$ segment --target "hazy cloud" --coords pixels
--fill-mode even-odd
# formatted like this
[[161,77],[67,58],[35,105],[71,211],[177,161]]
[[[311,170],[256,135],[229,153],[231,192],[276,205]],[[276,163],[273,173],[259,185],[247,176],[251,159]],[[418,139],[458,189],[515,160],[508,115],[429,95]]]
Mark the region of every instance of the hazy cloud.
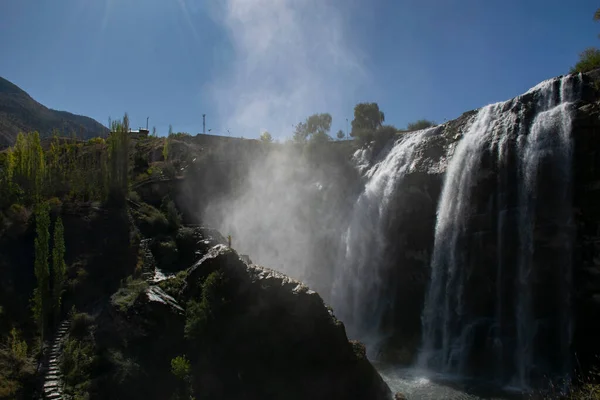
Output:
[[218,77],[212,88],[212,95],[217,104],[221,129],[229,128],[235,136],[257,136],[261,130],[269,130],[275,138],[290,135],[293,125],[314,112],[330,112],[335,118],[349,113],[341,107],[365,76],[365,72],[359,60],[358,52],[347,39],[347,27],[340,11],[332,0],[226,0],[221,2],[216,18],[228,32],[234,52],[234,59]]

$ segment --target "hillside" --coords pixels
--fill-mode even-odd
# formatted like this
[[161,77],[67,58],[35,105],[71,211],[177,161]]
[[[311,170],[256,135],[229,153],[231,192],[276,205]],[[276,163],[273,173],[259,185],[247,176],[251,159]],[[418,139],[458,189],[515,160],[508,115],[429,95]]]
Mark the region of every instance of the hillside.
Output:
[[17,86],[5,79],[0,77],[0,148],[13,144],[18,133],[22,132],[37,131],[43,136],[50,135],[53,130],[58,129],[64,136],[74,133],[79,137],[86,139],[98,136],[104,136],[108,135],[108,129],[96,121],[88,117],[73,114],[63,111],[52,110],[39,103]]

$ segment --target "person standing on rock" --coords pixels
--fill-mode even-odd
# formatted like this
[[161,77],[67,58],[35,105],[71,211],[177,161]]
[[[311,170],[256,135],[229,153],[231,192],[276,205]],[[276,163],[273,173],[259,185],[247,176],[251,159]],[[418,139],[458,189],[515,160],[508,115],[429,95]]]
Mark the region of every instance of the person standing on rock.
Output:
[[228,245],[231,249],[231,235],[228,235]]

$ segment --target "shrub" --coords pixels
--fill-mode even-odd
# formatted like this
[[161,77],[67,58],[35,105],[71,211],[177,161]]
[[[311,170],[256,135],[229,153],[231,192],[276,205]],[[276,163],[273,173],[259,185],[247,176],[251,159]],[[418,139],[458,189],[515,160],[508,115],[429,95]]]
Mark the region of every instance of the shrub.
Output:
[[222,308],[226,303],[224,296],[224,288],[226,281],[222,273],[218,271],[214,271],[208,275],[202,286],[202,290],[201,301],[189,300],[186,311],[186,322],[184,330],[185,337],[192,340],[200,338],[206,333],[210,323],[218,317]]
[[182,265],[186,267],[193,263],[196,258],[197,243],[199,239],[196,234],[196,231],[192,228],[184,227],[179,229],[176,235],[176,241],[179,254],[179,261]]
[[274,140],[272,136],[269,132],[265,131],[260,136],[260,141],[264,143],[273,143]]
[[172,240],[158,242],[156,249],[156,257],[159,268],[169,269],[173,269],[177,262],[179,257],[178,251],[176,243]]
[[117,350],[110,350],[108,353],[108,359],[110,363],[113,367],[113,374],[112,379],[118,384],[122,384],[132,378],[137,376],[140,372],[140,366],[136,363],[134,359],[125,357],[121,351]]
[[91,383],[90,374],[94,358],[94,347],[89,338],[81,339],[70,337],[64,343],[63,351],[60,360],[60,369],[63,375],[63,379],[65,384],[65,392],[69,395],[76,398],[86,398],[88,395],[88,391]]
[[188,274],[187,270],[177,272],[177,274],[158,283],[159,287],[163,290],[169,295],[176,298],[179,294],[185,285]]
[[126,312],[134,303],[138,296],[148,288],[148,284],[146,281],[139,279],[133,279],[130,275],[126,280],[125,284],[114,294],[112,295],[111,300],[112,304],[123,312]]
[[135,191],[130,191],[128,196],[130,200],[134,202],[139,203],[142,201],[140,195]]
[[20,338],[19,332],[13,327],[7,340],[0,348],[0,398],[24,398],[23,393],[24,388],[29,379],[33,378],[35,371],[35,365],[33,359],[28,356],[28,347],[26,342]]
[[188,133],[184,132],[179,132],[175,133],[171,133],[167,136],[170,138],[175,138],[181,140],[192,138],[192,135]]
[[161,169],[158,167],[150,167],[146,172],[148,176],[149,177],[156,178],[160,178],[162,174]]
[[163,166],[162,173],[166,178],[173,179],[177,174],[177,172],[174,165],[170,163],[169,163]]
[[171,228],[174,230],[178,229],[182,221],[182,217],[174,203],[174,202],[167,197],[162,199],[161,210],[165,214]]
[[90,139],[89,139],[87,143],[90,145],[102,145],[106,144],[106,140],[103,138],[99,137],[95,137]]
[[585,378],[580,377],[576,383],[572,388],[568,398],[574,400],[600,400],[600,371],[595,368],[587,374]]
[[424,119],[422,119],[408,124],[407,127],[407,131],[412,131],[425,129],[436,125],[436,123],[432,121]]
[[148,169],[149,165],[147,156],[140,151],[135,152],[134,160],[133,171],[142,173]]
[[180,243],[191,244],[195,244],[196,240],[196,232],[193,228],[187,227],[183,227],[178,230],[176,237],[176,240],[179,246]]
[[209,319],[210,311],[208,303],[204,301],[199,302],[194,300],[190,300],[187,305],[186,314],[186,322],[184,330],[184,334],[186,338],[192,340],[197,339],[203,335],[206,329]]
[[150,178],[150,176],[148,173],[144,172],[139,174],[134,178],[134,182],[141,182],[146,180]]
[[153,237],[168,233],[170,229],[169,223],[165,215],[155,208],[147,204],[142,204],[142,206],[136,214],[137,221],[140,229],[143,235],[149,237]]
[[358,360],[359,359],[366,359],[366,348],[364,344],[360,342],[355,340],[351,340],[350,343],[352,347],[354,353]]
[[375,132],[373,130],[367,129],[356,129],[353,131],[353,135],[356,139],[359,145],[363,145],[369,143],[374,140],[375,136]]
[[58,214],[62,208],[62,201],[56,197],[53,197],[47,200],[47,202],[49,207],[52,214]]
[[600,68],[600,49],[595,48],[591,47],[592,48],[588,48],[581,53],[580,54],[580,58],[574,67],[571,68],[570,73],[583,73],[588,72],[595,69]]
[[26,207],[20,204],[12,204],[7,211],[6,215],[9,221],[13,224],[18,225],[22,225],[26,224],[29,218],[30,214]]
[[191,367],[190,361],[189,361],[184,354],[183,356],[177,356],[171,360],[171,371],[175,377],[179,379],[184,380],[188,379],[190,373]]
[[74,313],[71,318],[72,320],[70,330],[70,335],[77,338],[81,338],[85,336],[89,331],[93,324],[94,318],[90,315],[86,313]]
[[174,400],[185,399],[194,400],[193,393],[191,370],[191,364],[184,354],[183,356],[177,356],[171,360],[171,373],[180,381],[178,386],[172,395],[171,399]]

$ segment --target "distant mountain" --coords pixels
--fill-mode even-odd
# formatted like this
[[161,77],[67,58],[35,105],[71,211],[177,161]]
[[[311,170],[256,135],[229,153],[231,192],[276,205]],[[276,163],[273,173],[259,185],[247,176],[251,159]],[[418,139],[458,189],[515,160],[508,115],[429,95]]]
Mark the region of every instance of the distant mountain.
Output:
[[59,130],[61,135],[70,136],[74,133],[79,138],[86,139],[99,136],[104,137],[110,132],[106,127],[91,118],[74,114],[64,111],[59,111],[50,109],[37,102],[24,91],[4,78],[0,77],[0,148],[14,144],[17,134],[23,132],[38,131],[42,137],[49,136],[55,128]]

